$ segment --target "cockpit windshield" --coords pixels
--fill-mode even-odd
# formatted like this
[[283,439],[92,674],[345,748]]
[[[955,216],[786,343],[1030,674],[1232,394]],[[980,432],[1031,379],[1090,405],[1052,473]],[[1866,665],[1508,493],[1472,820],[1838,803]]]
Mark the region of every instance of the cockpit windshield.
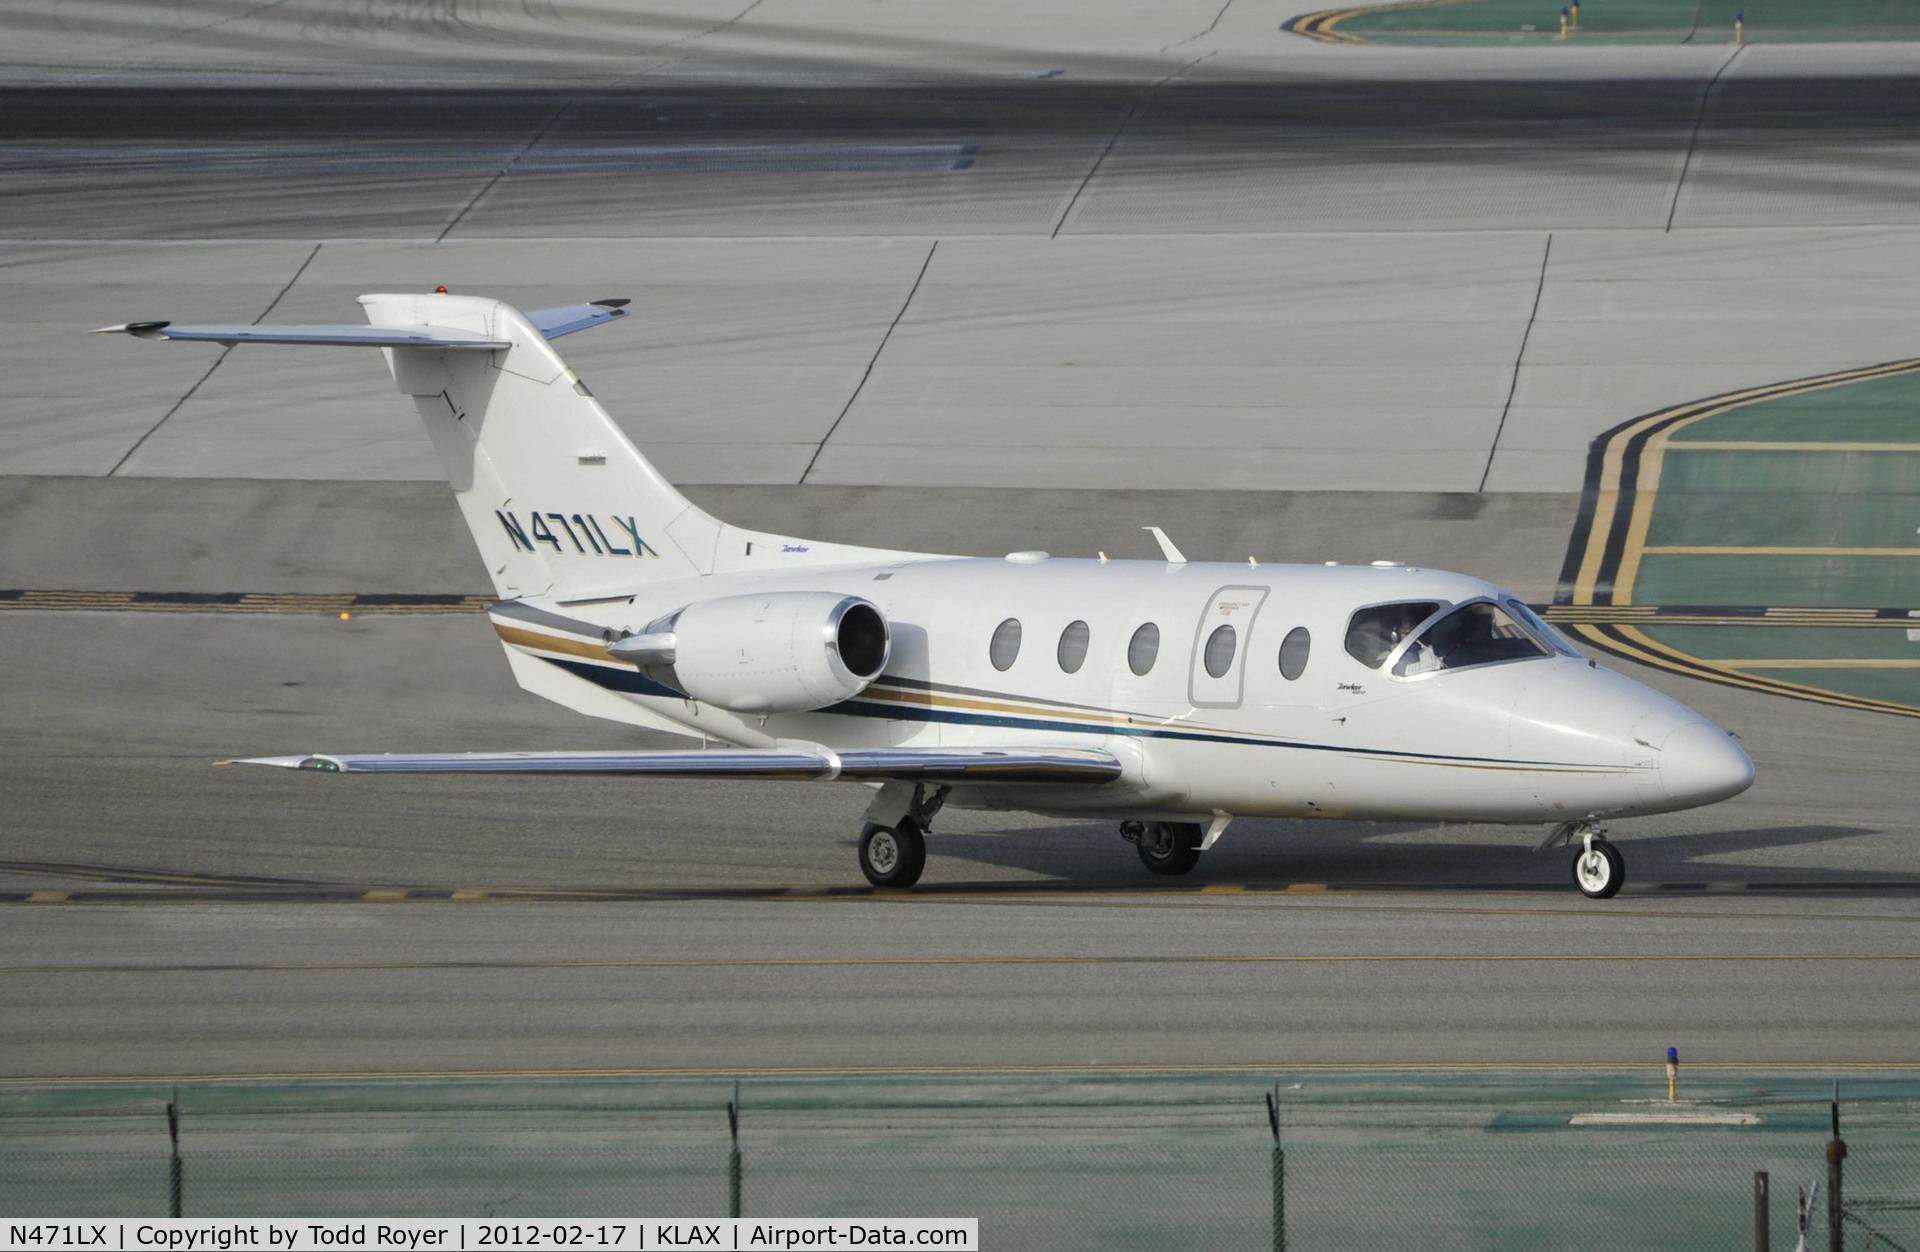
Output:
[[1361,609],[1352,616],[1345,640],[1346,651],[1368,668],[1378,668],[1397,645],[1411,634],[1416,627],[1439,610],[1440,603],[1427,601],[1379,605]]
[[1498,605],[1481,600],[1464,605],[1432,624],[1405,650],[1393,668],[1394,675],[1403,677],[1505,661],[1551,656],[1551,650]]
[[1510,597],[1502,602],[1516,619],[1526,626],[1534,636],[1565,656],[1583,659],[1582,654],[1557,631],[1545,622],[1524,603]]

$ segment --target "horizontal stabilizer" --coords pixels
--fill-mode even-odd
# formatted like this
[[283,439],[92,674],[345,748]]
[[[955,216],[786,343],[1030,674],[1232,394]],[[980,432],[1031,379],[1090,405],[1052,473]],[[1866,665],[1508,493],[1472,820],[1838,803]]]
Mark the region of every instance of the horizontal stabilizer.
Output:
[[511,347],[511,341],[490,338],[471,331],[432,326],[382,327],[359,325],[294,325],[178,326],[166,321],[147,321],[99,328],[94,334],[124,333],[147,339],[220,342],[224,344],[251,343],[500,350]]
[[835,752],[820,745],[789,743],[777,748],[688,751],[614,751],[343,755],[333,754],[255,758],[235,762],[325,772],[624,774],[688,777],[729,777],[765,779],[956,782],[1101,783],[1117,780],[1123,770],[1116,757],[1095,749],[887,748]]

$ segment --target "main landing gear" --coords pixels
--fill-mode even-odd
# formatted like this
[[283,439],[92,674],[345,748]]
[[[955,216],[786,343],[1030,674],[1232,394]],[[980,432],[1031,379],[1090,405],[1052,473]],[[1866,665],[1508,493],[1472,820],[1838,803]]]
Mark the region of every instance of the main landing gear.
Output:
[[1121,837],[1128,842],[1135,844],[1142,863],[1153,873],[1163,875],[1177,875],[1189,872],[1198,864],[1204,831],[1198,823],[1128,821],[1121,824]]
[[1578,847],[1572,862],[1572,877],[1579,890],[1590,899],[1607,899],[1617,894],[1624,882],[1625,872],[1624,858],[1615,846],[1604,838],[1604,828],[1590,821],[1565,822],[1556,827],[1541,846],[1541,851],[1578,840]]
[[917,882],[924,869],[926,854],[924,835],[912,819],[906,818],[892,828],[871,822],[864,825],[859,844],[860,867],[869,881],[877,887],[907,888]]
[[903,889],[913,886],[921,877],[926,861],[925,833],[930,829],[933,817],[945,803],[950,787],[938,786],[929,797],[925,784],[914,784],[909,794],[905,784],[887,784],[868,809],[869,819],[904,807],[904,812],[889,824],[870,820],[863,828],[859,843],[859,863],[864,876],[876,887]]

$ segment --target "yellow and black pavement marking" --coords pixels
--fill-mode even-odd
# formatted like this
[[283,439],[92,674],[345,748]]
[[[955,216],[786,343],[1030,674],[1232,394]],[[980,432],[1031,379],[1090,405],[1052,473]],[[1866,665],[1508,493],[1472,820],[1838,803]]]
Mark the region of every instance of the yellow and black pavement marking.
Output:
[[1324,42],[1344,44],[1362,44],[1370,41],[1339,29],[1343,22],[1358,15],[1432,8],[1468,3],[1473,0],[1406,0],[1400,3],[1378,4],[1331,9],[1301,15],[1282,23],[1281,30]]
[[359,593],[325,594],[224,592],[168,592],[0,589],[0,609],[55,611],[109,611],[290,614],[294,615],[435,614],[483,613],[498,598],[490,595],[407,593]]
[[530,959],[302,962],[122,963],[43,965],[0,965],[0,977],[26,975],[233,973],[430,972],[542,970],[689,970],[898,967],[1287,965],[1370,964],[1794,963],[1920,962],[1920,952],[1646,952],[1584,951],[1559,953],[1336,953],[997,955],[902,957],[757,957],[666,959]]
[[[1920,716],[1920,606],[1920,500],[1920,359],[1909,359],[1728,393],[1637,417],[1596,438],[1590,453],[1585,491],[1549,620],[1607,652],[1667,670],[1751,690],[1899,716]],[[1730,591],[1761,600],[1760,606],[1728,604]]]
[[[66,863],[0,860],[0,872],[63,881],[98,882],[99,886],[0,888],[0,904],[123,905],[220,904],[628,903],[722,901],[961,900],[1196,898],[1354,894],[1455,894],[1511,893],[1565,895],[1570,891],[1563,882],[1511,882],[1277,881],[1234,883],[1089,882],[1038,880],[921,883],[910,891],[858,885],[620,886],[590,887],[471,887],[313,882],[259,877],[207,875]],[[1877,893],[1901,895],[1920,892],[1920,879],[1849,878],[1763,881],[1697,880],[1630,884],[1631,894],[1655,896],[1776,893],[1788,895]]]

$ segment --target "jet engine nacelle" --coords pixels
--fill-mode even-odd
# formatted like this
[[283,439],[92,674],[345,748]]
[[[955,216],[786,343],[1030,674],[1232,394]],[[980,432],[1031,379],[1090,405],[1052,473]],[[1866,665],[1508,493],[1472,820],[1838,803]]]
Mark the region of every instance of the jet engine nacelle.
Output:
[[864,598],[831,592],[778,592],[720,598],[696,603],[612,647],[610,652],[655,670],[689,698],[743,714],[796,712],[824,708],[858,694],[885,668],[890,652],[890,631],[880,610]]

